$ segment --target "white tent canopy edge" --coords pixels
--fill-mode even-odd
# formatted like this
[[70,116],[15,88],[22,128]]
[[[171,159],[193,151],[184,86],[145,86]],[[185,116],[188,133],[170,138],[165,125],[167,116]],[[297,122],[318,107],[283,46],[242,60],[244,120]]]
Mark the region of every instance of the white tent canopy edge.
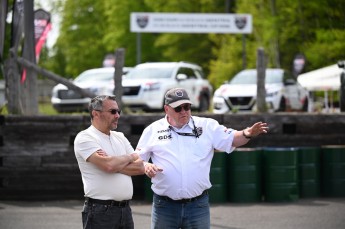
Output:
[[336,64],[329,66],[315,70],[305,73],[299,75],[297,79],[300,84],[308,90],[311,91],[328,91],[339,90],[340,86],[340,76],[343,70],[342,68],[339,68],[337,64]]

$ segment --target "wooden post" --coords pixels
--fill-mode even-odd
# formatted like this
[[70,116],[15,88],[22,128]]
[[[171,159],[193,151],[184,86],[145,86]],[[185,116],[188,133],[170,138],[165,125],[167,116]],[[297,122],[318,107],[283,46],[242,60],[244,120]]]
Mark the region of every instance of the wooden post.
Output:
[[[21,87],[21,99],[23,106],[23,111],[24,115],[38,115],[38,106],[37,83],[37,76],[36,72],[29,69],[25,69],[20,73],[26,75],[25,81],[22,80]],[[34,24],[33,0],[25,0],[24,3],[24,44],[23,57],[33,63],[36,63],[35,50]]]
[[267,112],[266,98],[265,83],[265,79],[266,67],[264,49],[262,48],[258,48],[257,53],[257,100],[256,102],[257,106],[257,110],[260,114],[261,113]]
[[115,52],[115,64],[114,83],[115,84],[114,91],[114,95],[115,95],[117,99],[116,100],[118,104],[119,107],[122,107],[122,96],[123,92],[122,83],[122,79],[124,63],[125,55],[125,49],[123,48],[118,48]]
[[20,92],[21,94],[20,87],[20,76],[18,73],[18,67],[15,59],[14,52],[10,52],[10,57],[5,61],[4,68],[4,72],[6,84],[5,88],[6,88],[5,92],[7,100],[7,108],[9,113],[12,114],[23,114],[22,105],[21,107]]
[[79,93],[84,96],[91,98],[95,97],[96,95],[93,93],[87,90],[81,88],[76,85],[71,81],[58,75],[54,73],[44,69],[33,63],[23,58],[19,57],[16,58],[17,62],[29,69],[30,69],[54,81],[58,83],[64,84],[66,86],[70,89],[71,89]]

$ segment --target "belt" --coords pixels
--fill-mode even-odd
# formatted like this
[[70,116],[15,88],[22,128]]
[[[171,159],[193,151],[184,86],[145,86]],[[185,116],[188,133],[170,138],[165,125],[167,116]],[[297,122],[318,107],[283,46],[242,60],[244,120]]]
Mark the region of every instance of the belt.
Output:
[[161,198],[166,200],[167,201],[178,203],[189,203],[199,199],[204,196],[207,195],[208,195],[208,190],[206,190],[200,195],[192,198],[182,199],[176,200],[169,198],[171,197],[164,196],[160,196],[156,194],[158,196]]
[[109,200],[103,200],[95,199],[87,197],[86,196],[85,201],[89,203],[93,203],[105,205],[115,206],[120,207],[124,207],[128,206],[130,201],[128,200],[121,201]]

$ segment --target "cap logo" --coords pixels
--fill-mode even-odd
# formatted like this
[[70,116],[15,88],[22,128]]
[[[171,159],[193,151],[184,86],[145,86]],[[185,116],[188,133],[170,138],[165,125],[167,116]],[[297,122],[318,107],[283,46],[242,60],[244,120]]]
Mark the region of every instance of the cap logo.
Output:
[[175,93],[176,96],[179,97],[183,97],[183,91],[179,90],[178,89]]

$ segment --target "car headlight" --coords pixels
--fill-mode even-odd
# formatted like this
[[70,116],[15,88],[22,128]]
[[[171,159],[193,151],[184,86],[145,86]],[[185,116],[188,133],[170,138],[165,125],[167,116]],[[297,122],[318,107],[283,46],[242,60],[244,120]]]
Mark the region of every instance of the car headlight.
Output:
[[269,92],[271,93],[266,92],[266,97],[273,97],[278,95],[279,93],[279,91],[274,91],[276,92]]
[[58,96],[58,90],[52,90],[52,96],[53,98],[57,98]]
[[143,86],[143,91],[150,91],[159,90],[160,88],[160,83],[154,82],[156,83],[147,82],[149,83],[145,83]]
[[215,102],[214,104],[213,102],[214,109],[220,110],[223,106],[223,103]]

